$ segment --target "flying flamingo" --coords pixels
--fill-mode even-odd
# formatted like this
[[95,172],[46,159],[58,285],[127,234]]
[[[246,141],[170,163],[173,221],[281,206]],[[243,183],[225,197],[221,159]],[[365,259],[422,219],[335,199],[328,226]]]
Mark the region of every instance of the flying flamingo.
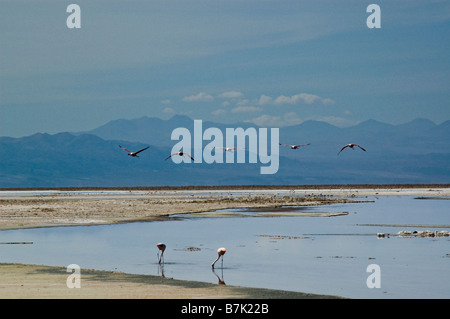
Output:
[[235,148],[223,147],[215,147],[217,148],[224,149],[226,151],[233,152],[231,151],[236,150],[239,148]]
[[341,148],[339,152],[338,151],[338,156],[340,152],[346,148],[349,147],[354,150],[355,145],[356,146],[363,150],[363,151],[367,151],[359,145],[357,144],[349,143],[351,144],[348,144]]
[[155,245],[159,248],[160,252],[161,250],[161,256],[160,254],[159,259],[158,263],[161,264],[161,259],[163,256],[164,252],[166,248],[166,245],[162,243],[159,243]]
[[134,157],[140,157],[138,156],[137,155],[137,154],[149,148],[149,146],[138,151],[134,152],[130,151],[126,149],[120,145],[118,146],[129,153],[128,154],[128,155]]
[[178,152],[174,153],[167,157],[166,160],[174,155],[184,156],[185,155],[192,159],[194,161],[195,161],[193,157],[191,157],[188,153],[182,152]]
[[304,144],[294,145],[286,144],[282,144],[280,143],[281,146],[286,146],[291,148],[292,149],[298,149],[300,147],[310,145],[310,143]]
[[217,250],[218,254],[218,256],[214,262],[213,262],[211,266],[212,266],[213,269],[215,264],[222,256],[222,269],[223,267],[223,256],[226,252],[226,249],[222,247]]

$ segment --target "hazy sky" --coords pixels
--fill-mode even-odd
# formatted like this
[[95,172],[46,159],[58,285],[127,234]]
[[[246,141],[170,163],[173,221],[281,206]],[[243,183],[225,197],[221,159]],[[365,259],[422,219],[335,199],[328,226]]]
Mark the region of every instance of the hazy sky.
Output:
[[[118,118],[158,117],[166,119],[176,114],[184,114],[196,119],[224,122],[249,121],[269,128],[297,124],[310,119],[326,121],[337,126],[350,126],[369,119],[395,124],[404,123],[418,117],[428,118],[438,124],[450,118],[450,0],[395,0],[383,1],[339,0],[125,0],[118,1],[74,0],[70,1],[54,0],[40,1],[0,0],[0,136],[22,136],[40,132],[50,133],[89,130]],[[68,29],[66,22],[70,14],[65,11],[72,2],[81,7],[81,29]],[[368,28],[366,21],[370,14],[366,10],[370,3],[378,4],[381,10],[381,28]]]

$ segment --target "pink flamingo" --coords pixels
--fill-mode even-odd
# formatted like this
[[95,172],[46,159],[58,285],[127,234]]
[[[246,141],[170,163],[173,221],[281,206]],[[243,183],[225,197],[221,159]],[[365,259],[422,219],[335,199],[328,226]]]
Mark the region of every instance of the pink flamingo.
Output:
[[218,254],[218,256],[214,262],[213,262],[211,266],[212,266],[213,269],[215,264],[222,256],[222,269],[223,267],[223,256],[226,252],[226,249],[222,247],[217,250]]
[[192,159],[194,161],[195,161],[193,157],[191,157],[188,153],[182,152],[178,152],[174,153],[167,157],[166,160],[174,155],[184,156],[185,155]]
[[286,146],[291,148],[292,149],[298,149],[300,147],[310,145],[310,143],[304,144],[294,145],[286,144],[282,144],[280,143],[281,146]]
[[161,264],[161,259],[163,256],[164,252],[166,248],[166,245],[162,243],[159,243],[155,245],[159,248],[160,252],[161,250],[161,256],[160,254],[159,259],[158,263]]
[[352,149],[354,149],[355,145],[356,146],[363,150],[363,151],[367,151],[364,148],[357,144],[349,143],[351,144],[348,144],[341,148],[339,152],[338,151],[338,156],[340,152],[346,148],[349,147]]
[[134,152],[128,150],[120,145],[118,146],[129,153],[128,154],[128,155],[134,157],[140,157],[138,156],[137,155],[137,154],[149,148],[149,146],[138,151]]

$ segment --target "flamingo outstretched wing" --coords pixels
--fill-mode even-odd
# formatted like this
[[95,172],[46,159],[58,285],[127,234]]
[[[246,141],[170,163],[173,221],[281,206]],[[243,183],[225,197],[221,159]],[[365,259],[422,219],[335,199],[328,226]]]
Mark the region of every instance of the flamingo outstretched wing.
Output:
[[194,161],[195,161],[193,157],[192,157],[187,153],[181,152],[177,152],[175,153],[174,153],[169,156],[164,160],[166,160],[170,158],[174,155],[178,155],[181,156],[185,155],[189,157]]
[[131,151],[125,148],[120,145],[119,146],[120,148],[128,152],[129,153],[133,153]]
[[294,148],[296,148],[309,145],[311,144],[309,143],[305,144],[294,145]]
[[192,159],[194,161],[195,161],[194,158],[187,153],[182,152],[184,153],[181,155],[180,153],[181,156],[185,155]]
[[349,147],[349,145],[344,145],[346,146],[342,147],[338,153],[339,156],[340,152],[342,152],[342,150],[343,150],[347,147]]
[[174,155],[178,155],[178,153],[174,153],[170,155],[164,160],[166,160],[170,158]]
[[135,152],[134,154],[137,154],[149,148],[151,146],[147,146],[149,147],[146,147],[140,150]]
[[357,146],[364,151],[366,151],[364,148],[357,144],[354,145]]

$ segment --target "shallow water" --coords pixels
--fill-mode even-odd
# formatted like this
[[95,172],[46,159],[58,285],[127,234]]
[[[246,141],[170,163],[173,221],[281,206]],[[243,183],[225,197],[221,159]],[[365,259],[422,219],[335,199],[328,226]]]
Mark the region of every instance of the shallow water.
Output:
[[[14,245],[0,244],[0,261],[61,266],[76,264],[85,269],[117,270],[122,272],[165,276],[173,278],[218,283],[222,281],[228,285],[269,288],[333,295],[355,298],[450,298],[450,237],[418,238],[404,238],[396,236],[381,239],[376,237],[377,232],[395,234],[401,230],[450,230],[450,201],[439,199],[416,199],[410,196],[386,196],[377,198],[363,198],[374,202],[328,205],[309,208],[300,212],[345,212],[349,214],[332,217],[260,217],[254,212],[245,212],[250,217],[196,217],[157,222],[145,222],[99,226],[80,226],[0,231],[0,242],[33,242],[33,244]],[[380,266],[379,288],[368,288],[367,279],[373,274],[366,269],[371,263]],[[160,241],[167,245],[163,267],[159,267],[156,245]],[[216,268],[213,272],[210,265],[217,255],[218,247],[227,247],[222,266],[221,261],[216,264]],[[400,225],[421,225],[448,225],[436,228]]]

